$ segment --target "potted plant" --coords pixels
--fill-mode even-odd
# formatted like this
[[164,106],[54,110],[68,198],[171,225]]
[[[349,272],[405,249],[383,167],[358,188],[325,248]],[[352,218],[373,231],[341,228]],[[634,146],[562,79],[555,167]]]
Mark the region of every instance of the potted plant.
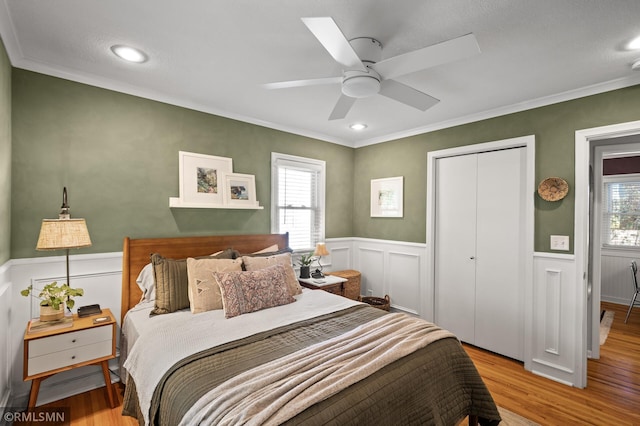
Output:
[[309,252],[308,254],[301,255],[298,262],[300,266],[300,278],[310,278],[310,265],[313,261],[313,252]]
[[[46,285],[36,297],[41,298],[40,307],[40,321],[52,321],[60,319],[64,316],[64,310],[65,302],[69,311],[75,304],[73,297],[83,296],[84,292],[82,288],[72,288],[67,284],[58,285],[55,281]],[[26,297],[33,293],[33,285],[21,291],[21,295]]]

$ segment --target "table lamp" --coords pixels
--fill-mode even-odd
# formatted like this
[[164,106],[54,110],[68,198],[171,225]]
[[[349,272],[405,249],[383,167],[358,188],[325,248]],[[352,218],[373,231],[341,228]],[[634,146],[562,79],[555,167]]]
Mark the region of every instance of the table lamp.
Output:
[[92,246],[85,219],[71,219],[67,202],[67,192],[66,187],[63,190],[63,202],[58,219],[43,219],[37,245],[35,250],[60,250],[64,249],[66,252],[66,270],[67,284],[70,285],[69,270],[69,249],[87,247]]
[[325,243],[317,243],[316,246],[315,250],[313,254],[315,256],[317,256],[318,264],[319,268],[311,275],[315,278],[319,278],[323,277],[322,270],[323,268],[320,261],[322,256],[326,256],[330,254],[327,249]]

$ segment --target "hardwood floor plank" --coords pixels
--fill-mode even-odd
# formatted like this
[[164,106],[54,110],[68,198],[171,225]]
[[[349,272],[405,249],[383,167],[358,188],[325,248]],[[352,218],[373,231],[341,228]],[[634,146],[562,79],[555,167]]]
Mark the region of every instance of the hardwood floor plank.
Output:
[[524,371],[523,364],[465,344],[465,348],[474,362],[498,405],[544,425],[582,424],[603,425],[625,425],[640,424],[640,415],[637,401],[640,401],[640,308],[633,312],[628,324],[624,324],[627,306],[602,302],[603,309],[615,311],[615,315],[611,330],[605,343],[601,348],[601,358],[597,360],[589,360],[587,385],[586,389],[577,389],[560,384]]
[[[498,405],[543,425],[640,425],[640,334],[640,308],[635,308],[630,317],[628,324],[624,324],[627,307],[603,302],[603,309],[615,311],[614,320],[607,340],[601,348],[601,359],[588,361],[588,386],[584,389],[576,389],[544,378],[525,371],[521,363],[469,345],[463,345],[472,359]],[[122,385],[116,385],[117,407],[112,409],[108,406],[105,389],[101,388],[49,404],[52,407],[66,406],[71,408],[71,426],[111,425],[134,426],[138,424],[133,418],[121,416],[123,392]]]

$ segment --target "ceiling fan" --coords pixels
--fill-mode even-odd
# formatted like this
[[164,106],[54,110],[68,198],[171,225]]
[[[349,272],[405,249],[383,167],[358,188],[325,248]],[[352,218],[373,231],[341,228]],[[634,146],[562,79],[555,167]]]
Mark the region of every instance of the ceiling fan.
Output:
[[278,82],[263,84],[266,89],[277,89],[317,85],[341,83],[342,93],[330,115],[329,120],[341,119],[345,117],[357,99],[370,97],[379,94],[415,108],[424,111],[438,103],[438,99],[395,80],[393,78],[464,58],[481,53],[474,34],[469,34],[397,56],[382,60],[382,44],[372,37],[360,37],[348,40],[331,17],[301,18],[303,22],[334,59],[343,66],[343,76]]

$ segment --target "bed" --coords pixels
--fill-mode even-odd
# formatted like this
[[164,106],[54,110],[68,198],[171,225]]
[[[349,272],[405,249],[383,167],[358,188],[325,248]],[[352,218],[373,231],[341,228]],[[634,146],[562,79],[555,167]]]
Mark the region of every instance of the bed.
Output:
[[[196,259],[233,251],[233,257],[244,259],[243,267],[262,264],[284,256],[288,247],[288,234],[247,235],[167,238],[124,239],[123,259],[121,363],[124,367],[125,394],[122,414],[137,418],[140,424],[306,424],[418,424],[457,425],[467,416],[470,424],[498,425],[500,417],[494,402],[471,360],[454,336],[432,324],[403,314],[391,313],[326,292],[305,289],[294,295],[289,295],[288,268],[280,264],[241,272],[215,272],[221,290],[224,308],[194,312],[195,292],[190,307],[154,315],[161,302],[147,299],[137,281],[144,269],[148,270],[152,253],[160,254],[162,259]],[[245,288],[253,278],[274,290],[293,300],[259,310],[250,304],[247,312],[233,313],[238,305],[232,297],[234,289]]]

